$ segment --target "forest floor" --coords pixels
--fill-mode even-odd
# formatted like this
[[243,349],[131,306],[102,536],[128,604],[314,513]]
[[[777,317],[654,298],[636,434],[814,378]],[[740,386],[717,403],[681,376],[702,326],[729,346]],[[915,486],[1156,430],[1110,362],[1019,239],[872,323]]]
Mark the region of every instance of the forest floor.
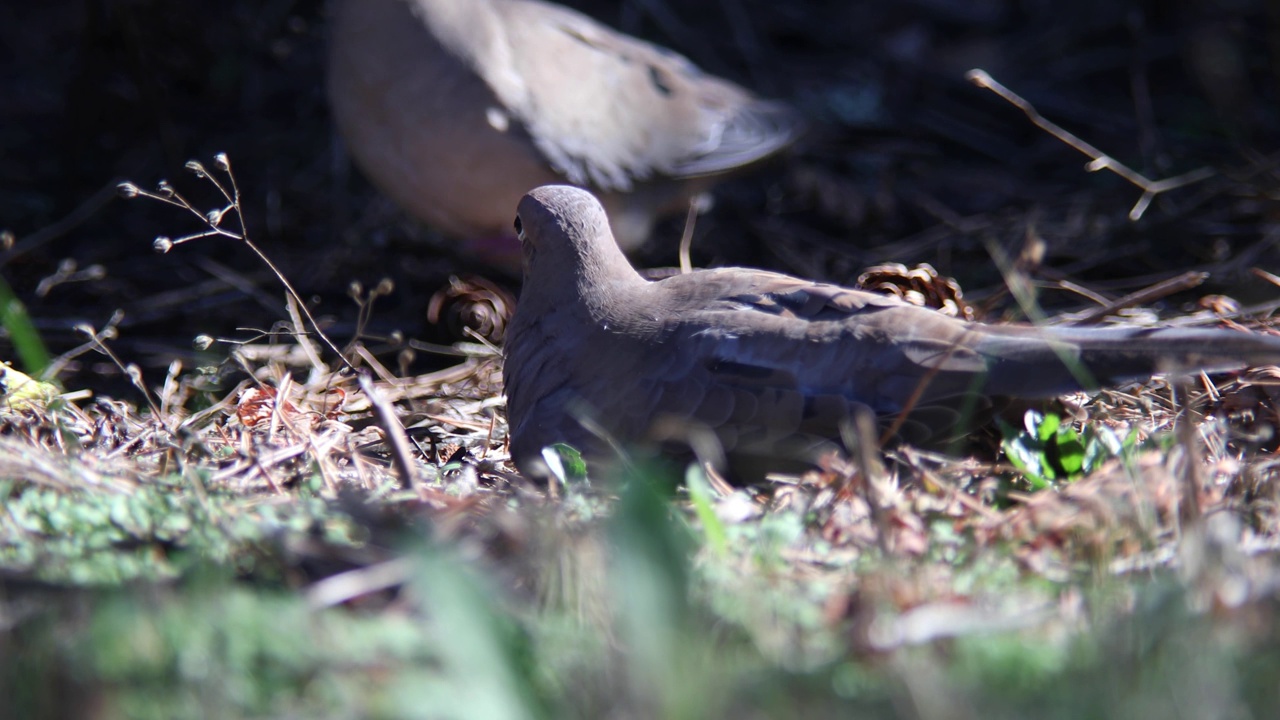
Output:
[[[1067,397],[979,437],[963,455],[897,448],[863,457],[832,456],[814,472],[735,489],[693,467],[680,477],[564,477],[548,486],[522,478],[506,457],[499,345],[519,284],[451,254],[446,241],[405,217],[350,166],[324,107],[324,3],[116,1],[1,9],[0,214],[2,283],[25,311],[4,314],[5,400],[0,425],[0,708],[23,717],[1197,717],[1280,717],[1280,368],[1168,380]],[[693,231],[694,264],[755,266],[904,293],[936,305],[962,297],[983,322],[1024,319],[1018,293],[1057,322],[1191,323],[1280,334],[1277,142],[1280,137],[1280,19],[1263,3],[775,3],[735,0],[701,6],[599,0],[576,4],[609,24],[677,49],[705,68],[796,105],[812,128],[795,152],[755,174],[726,182]],[[1144,178],[1084,170],[1089,157],[965,74],[981,67],[1051,120]],[[207,231],[204,212],[233,204],[221,227],[246,232],[279,276],[240,238],[206,237],[154,252],[154,240]],[[665,223],[638,263],[671,267],[683,218]],[[164,177],[197,214],[152,198],[118,199],[121,181],[152,194]],[[1138,203],[1154,181],[1181,177],[1189,181]]]

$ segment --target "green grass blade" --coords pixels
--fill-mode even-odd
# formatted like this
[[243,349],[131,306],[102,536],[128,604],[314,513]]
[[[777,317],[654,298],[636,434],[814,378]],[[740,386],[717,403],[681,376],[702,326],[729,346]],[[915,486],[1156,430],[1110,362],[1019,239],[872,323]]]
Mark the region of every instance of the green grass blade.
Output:
[[0,324],[6,329],[20,359],[25,372],[33,376],[38,376],[50,363],[50,357],[46,347],[32,323],[24,305],[15,295],[5,279],[0,276]]

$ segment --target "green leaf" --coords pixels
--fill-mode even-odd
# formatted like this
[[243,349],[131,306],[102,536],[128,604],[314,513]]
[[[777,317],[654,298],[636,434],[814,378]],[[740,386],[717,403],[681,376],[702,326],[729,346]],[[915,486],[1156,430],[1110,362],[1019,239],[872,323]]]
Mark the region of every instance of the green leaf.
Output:
[[1071,427],[1064,427],[1055,435],[1054,443],[1058,452],[1058,464],[1066,477],[1079,475],[1083,470],[1086,452],[1084,444],[1077,433]]
[[[1033,432],[1040,441],[1046,443],[1050,442],[1059,429],[1061,422],[1060,416],[1051,413],[1041,417],[1038,425]],[[1027,421],[1030,422],[1030,416]]]
[[702,468],[695,463],[687,467],[685,481],[695,512],[701,525],[706,543],[716,555],[722,557],[726,554],[728,547],[727,532],[722,522],[714,510],[710,488]]
[[1025,434],[1014,438],[1006,439],[1002,442],[1002,446],[1011,463],[1025,475],[1030,485],[1035,489],[1043,489],[1050,486],[1050,482],[1046,477],[1046,467],[1043,453],[1037,443],[1030,447],[1028,441],[1035,442]]
[[571,481],[581,482],[587,480],[587,465],[580,451],[565,443],[558,443],[545,447],[542,451],[542,456],[552,474],[561,485],[566,485]]
[[32,375],[37,375],[49,365],[50,359],[45,345],[30,318],[24,305],[17,298],[8,284],[0,276],[0,324],[7,330],[12,343],[22,361],[24,369]]

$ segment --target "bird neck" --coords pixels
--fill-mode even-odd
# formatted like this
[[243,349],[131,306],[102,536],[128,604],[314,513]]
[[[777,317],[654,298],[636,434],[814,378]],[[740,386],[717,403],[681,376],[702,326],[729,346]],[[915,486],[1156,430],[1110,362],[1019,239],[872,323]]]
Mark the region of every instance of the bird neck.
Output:
[[576,286],[576,293],[593,317],[600,317],[610,315],[616,312],[621,304],[635,303],[638,293],[647,282],[622,258],[620,265],[617,261],[585,262],[580,265],[574,279]]

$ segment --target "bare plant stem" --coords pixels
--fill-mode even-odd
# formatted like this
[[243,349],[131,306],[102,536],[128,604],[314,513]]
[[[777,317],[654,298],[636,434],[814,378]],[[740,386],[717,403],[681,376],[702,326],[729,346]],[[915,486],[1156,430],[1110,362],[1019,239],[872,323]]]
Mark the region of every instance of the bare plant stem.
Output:
[[[186,168],[201,178],[209,181],[225,199],[227,204],[221,208],[202,213],[166,181],[161,181],[157,192],[148,192],[131,183],[123,183],[117,187],[125,198],[144,197],[182,208],[199,218],[207,226],[207,230],[175,239],[164,237],[156,238],[155,245],[158,251],[167,252],[176,245],[205,237],[222,236],[241,241],[275,274],[317,335],[350,371],[356,369],[336,345],[319,326],[299,294],[287,278],[271,260],[248,236],[242,212],[241,194],[226,154],[221,152],[214,157],[217,167],[227,175],[230,191],[198,161],[188,161]],[[222,221],[233,212],[239,225],[239,233],[222,228]]]
[[985,70],[973,69],[965,74],[966,79],[978,86],[990,90],[1025,113],[1033,124],[1092,159],[1086,166],[1088,173],[1108,169],[1144,191],[1129,213],[1129,218],[1134,221],[1139,220],[1157,195],[1180,187],[1202,181],[1214,175],[1215,171],[1210,168],[1201,168],[1175,177],[1154,181],[1132,169],[1075,135],[1042,116],[1029,102],[994,79]]

